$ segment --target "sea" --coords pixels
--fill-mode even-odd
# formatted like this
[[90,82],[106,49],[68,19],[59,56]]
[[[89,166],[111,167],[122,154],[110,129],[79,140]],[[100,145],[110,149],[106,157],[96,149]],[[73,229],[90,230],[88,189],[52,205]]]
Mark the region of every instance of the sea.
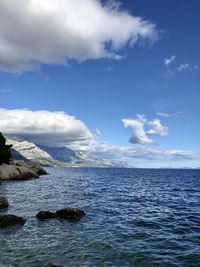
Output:
[[[200,267],[200,170],[179,169],[124,169],[68,168],[47,168],[49,175],[42,176],[38,179],[27,181],[21,181],[3,182],[0,186],[0,194],[8,198],[11,207],[1,212],[0,214],[13,214],[24,217],[27,221],[24,226],[0,230],[0,267],[50,267],[54,264],[65,267],[96,267],[100,266],[139,267]],[[88,215],[78,222],[70,222],[58,220],[38,221],[35,216],[41,210],[55,211],[67,207],[74,207],[84,210]]]

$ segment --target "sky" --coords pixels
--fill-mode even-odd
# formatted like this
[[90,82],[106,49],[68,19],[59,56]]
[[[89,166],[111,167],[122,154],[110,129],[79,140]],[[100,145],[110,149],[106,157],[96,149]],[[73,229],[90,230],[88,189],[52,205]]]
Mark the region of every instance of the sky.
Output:
[[103,1],[97,0],[56,0],[52,1],[26,0],[0,0],[0,131],[9,136],[53,146],[64,146],[88,151],[101,157],[126,162],[129,166],[154,168],[165,167],[200,167],[200,144],[199,140],[200,126],[199,116],[200,112],[200,27],[200,0],[164,0]]

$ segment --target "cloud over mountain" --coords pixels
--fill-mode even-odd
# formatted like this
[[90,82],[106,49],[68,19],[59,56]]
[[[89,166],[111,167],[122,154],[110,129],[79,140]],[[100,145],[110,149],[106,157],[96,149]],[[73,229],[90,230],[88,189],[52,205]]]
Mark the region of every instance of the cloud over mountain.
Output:
[[72,142],[77,141],[81,141],[93,138],[91,133],[83,122],[63,112],[52,112],[44,110],[38,111],[33,111],[25,109],[8,110],[4,109],[0,109],[0,129],[3,133],[8,135],[12,137],[19,137],[25,140],[30,140],[36,143],[48,145],[65,145]]
[[51,1],[47,0],[19,0],[15,4],[13,0],[0,0],[0,34],[1,38],[0,47],[0,69],[12,72],[19,72],[35,69],[41,64],[66,64],[69,59],[75,59],[80,62],[88,59],[111,58],[120,58],[119,49],[128,44],[133,45],[140,39],[148,38],[154,41],[157,37],[157,33],[154,24],[140,17],[133,16],[127,12],[120,9],[119,4],[113,1],[109,1],[105,5],[99,0],[55,0]]

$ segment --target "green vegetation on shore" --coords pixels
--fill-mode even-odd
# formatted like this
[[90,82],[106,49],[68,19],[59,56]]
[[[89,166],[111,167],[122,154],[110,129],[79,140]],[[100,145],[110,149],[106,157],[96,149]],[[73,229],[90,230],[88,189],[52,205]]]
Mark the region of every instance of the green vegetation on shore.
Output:
[[0,165],[4,164],[4,163],[9,165],[12,158],[11,151],[11,149],[12,145],[6,145],[6,139],[0,131]]

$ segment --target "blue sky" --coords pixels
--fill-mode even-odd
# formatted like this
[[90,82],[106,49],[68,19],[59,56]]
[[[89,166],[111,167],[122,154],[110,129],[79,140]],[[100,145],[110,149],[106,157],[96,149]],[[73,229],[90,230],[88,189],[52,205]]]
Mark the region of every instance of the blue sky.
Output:
[[[189,166],[196,167],[200,166],[200,145],[199,141],[200,125],[199,117],[200,109],[199,105],[200,93],[200,54],[199,50],[200,44],[200,18],[199,14],[200,4],[199,0],[159,1],[136,0],[132,1],[124,0],[115,12],[128,11],[130,16],[142,18],[151,25],[155,25],[153,31],[156,36],[152,37],[147,34],[138,38],[136,43],[129,45],[127,39],[112,55],[100,56],[87,54],[83,60],[76,55],[67,60],[66,64],[50,58],[48,63],[48,55],[44,57],[41,50],[39,59],[32,57],[31,62],[36,62],[36,67],[18,64],[21,58],[4,63],[4,59],[1,60],[1,48],[0,52],[0,106],[5,111],[27,108],[32,111],[44,110],[53,112],[62,111],[82,121],[95,139],[88,147],[95,145],[91,150],[105,157],[113,157],[104,149],[102,153],[100,144],[105,144],[120,148],[145,150],[178,151],[191,153],[191,158],[177,156],[177,162],[171,157],[165,165],[164,157],[151,159],[133,157],[122,154],[121,158],[135,166],[137,161],[152,167],[173,166]],[[153,142],[148,144],[136,138],[138,133],[134,122],[139,120],[137,114],[143,115],[146,121],[141,123],[145,133]],[[9,121],[8,117],[1,117],[1,127],[4,132],[20,136],[20,132],[17,128],[11,132],[5,125],[5,118]],[[153,128],[151,121],[159,120],[162,129],[151,134],[146,132]],[[17,40],[6,38],[2,41],[12,43],[13,52],[22,50],[14,50],[15,46],[23,48],[24,43],[15,43]],[[123,119],[132,119],[134,123],[124,128]],[[124,36],[122,28],[122,34],[116,37],[117,41]],[[163,134],[163,127],[167,127],[168,131]],[[32,136],[27,130],[23,135]],[[8,14],[14,16],[6,6]],[[100,130],[99,135],[95,134],[96,129]],[[74,140],[77,147],[80,140]],[[123,18],[119,17],[119,22],[123,23]],[[134,142],[130,142],[130,137],[134,137]],[[23,5],[23,1],[19,0],[19,5]],[[101,7],[106,8],[101,1]],[[124,24],[124,31],[126,31],[126,24]],[[67,142],[67,146],[74,145]],[[88,2],[100,2],[94,0]],[[26,30],[22,33],[26,36]],[[41,46],[37,45],[40,51]],[[21,114],[13,113],[17,116]],[[88,16],[92,16],[89,12]]]

